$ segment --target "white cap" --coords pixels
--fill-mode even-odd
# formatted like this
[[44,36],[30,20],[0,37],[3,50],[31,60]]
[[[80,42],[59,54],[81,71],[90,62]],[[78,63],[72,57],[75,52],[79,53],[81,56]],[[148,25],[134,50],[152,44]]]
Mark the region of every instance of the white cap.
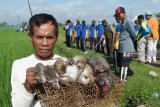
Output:
[[151,11],[147,11],[146,13],[145,11],[145,15],[152,15],[152,12]]
[[133,22],[137,20],[138,20],[138,16],[135,16],[134,19],[132,19]]
[[99,22],[102,22],[102,19],[99,19]]

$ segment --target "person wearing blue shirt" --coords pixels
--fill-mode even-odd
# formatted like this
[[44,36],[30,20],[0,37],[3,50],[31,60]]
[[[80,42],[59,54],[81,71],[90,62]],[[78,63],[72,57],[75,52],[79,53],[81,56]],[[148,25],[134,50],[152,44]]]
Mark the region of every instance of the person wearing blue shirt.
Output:
[[119,22],[116,27],[116,32],[120,32],[121,24]]
[[89,39],[90,43],[90,49],[94,49],[92,48],[95,47],[96,43],[96,37],[95,39],[96,35],[96,24],[95,26],[96,22],[94,19],[92,22],[92,26],[91,24],[89,31],[90,29],[90,35]]
[[[99,23],[99,24],[96,29],[97,31],[97,45],[98,43],[97,48],[97,52],[100,52],[100,47],[103,48],[103,42],[102,37],[104,34],[104,26],[102,24],[102,20],[100,18]],[[101,42],[101,43],[100,44],[100,42]],[[101,50],[102,50],[102,49],[101,48]]]
[[19,32],[20,28],[20,27],[17,23],[16,27],[16,31]]
[[68,48],[71,48],[72,46],[72,39],[73,29],[73,25],[70,20],[67,20],[65,28],[66,32],[66,40],[67,44],[66,42]]
[[[134,27],[136,34],[138,34],[140,27],[138,21],[138,16],[134,16],[136,17],[132,20],[134,23],[135,24]],[[137,39],[136,41],[135,39],[134,44],[135,51],[137,51]]]
[[146,52],[145,48],[147,43],[147,39],[146,38],[150,36],[152,32],[151,31],[151,27],[149,30],[149,26],[145,20],[143,15],[139,15],[138,18],[138,20],[140,27],[139,31],[137,35],[138,35],[137,38],[137,50],[139,54],[138,55],[138,60],[141,62],[146,62]]
[[138,24],[135,23],[134,27],[136,32],[136,34],[137,34],[140,28]]
[[80,23],[80,20],[77,20],[76,23],[77,23],[74,27],[74,34],[76,41],[76,48],[79,49],[80,48],[79,43],[81,35],[82,29],[82,27]]
[[83,20],[82,23],[82,34],[80,38],[80,42],[82,51],[86,52],[86,45],[85,44],[86,36],[88,29],[87,25],[86,24],[85,20]]
[[116,26],[116,31],[114,39],[114,43],[113,46],[114,44],[113,49],[118,51],[119,39],[120,34],[121,30],[121,24],[118,17],[115,17],[116,20],[118,24]]
[[133,20],[132,20],[134,23],[134,28],[136,32],[137,35],[140,28],[138,21],[138,16],[135,16]]

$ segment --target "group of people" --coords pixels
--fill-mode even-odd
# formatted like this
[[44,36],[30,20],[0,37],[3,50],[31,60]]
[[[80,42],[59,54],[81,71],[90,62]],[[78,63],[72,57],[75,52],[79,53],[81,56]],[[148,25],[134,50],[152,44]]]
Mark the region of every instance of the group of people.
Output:
[[[135,52],[135,41],[137,41],[137,50],[140,54],[143,48],[144,49],[141,45],[145,46],[147,40],[148,47],[152,52],[155,48],[154,47],[158,40],[157,25],[154,24],[158,22],[156,19],[151,17],[151,14],[146,14],[145,16],[148,21],[146,24],[144,21],[144,16],[142,15],[138,16],[138,21],[137,34],[136,33],[133,22],[127,19],[125,9],[122,7],[118,7],[115,12],[115,18],[118,23],[116,27],[115,38],[111,27],[106,21],[99,20],[99,24],[98,27],[93,19],[91,27],[87,27],[85,21],[82,21],[82,24],[80,24],[80,20],[77,20],[76,25],[74,25],[68,20],[65,27],[66,33],[67,47],[71,47],[73,42],[76,41],[76,46],[79,50],[81,48],[85,53],[86,47],[85,43],[87,38],[90,42],[90,48],[92,49],[96,48],[97,51],[103,51],[103,41],[109,41],[107,45],[109,50],[112,45],[110,43],[112,40],[113,44],[113,49],[117,49],[118,53],[117,61],[120,68],[121,74],[121,80],[125,80],[128,73],[133,74],[132,70],[130,70],[129,65],[131,60],[130,56],[132,52]],[[35,66],[37,63],[41,63],[45,65],[49,64],[54,64],[56,60],[55,59],[59,58],[63,59],[64,58],[53,53],[54,47],[58,38],[58,24],[55,18],[51,15],[45,13],[41,14],[37,14],[32,16],[29,21],[29,37],[33,46],[35,53],[27,57],[19,59],[14,61],[12,66],[11,81],[12,90],[11,95],[12,99],[11,99],[13,107],[41,107],[40,102],[36,99],[35,90],[35,85],[37,84],[37,80],[34,73]],[[152,33],[148,33],[149,26],[150,24]],[[74,41],[70,42],[72,36]],[[104,30],[108,28],[108,30]],[[156,61],[155,59],[152,61]]]
[[20,26],[18,23],[16,26],[16,30],[17,32],[22,31],[20,32],[28,31],[28,24],[23,25],[25,26]]
[[89,48],[92,50],[94,49],[98,52],[104,52],[105,48],[106,48],[108,56],[113,56],[113,50],[116,50],[117,54],[117,58],[118,66],[122,67],[121,72],[121,73],[125,72],[124,79],[129,71],[132,75],[133,74],[132,69],[128,68],[132,54],[136,55],[138,60],[141,62],[148,62],[146,63],[156,62],[156,58],[157,44],[159,38],[158,29],[158,20],[154,17],[152,17],[152,12],[148,11],[143,15],[135,16],[135,18],[131,21],[127,19],[125,9],[122,7],[117,7],[116,11],[114,16],[118,24],[117,25],[115,29],[110,25],[108,24],[106,20],[101,20],[100,18],[98,25],[96,25],[96,21],[94,20],[93,20],[91,25],[87,27],[85,20],[82,21],[82,25],[78,19],[74,25],[73,25],[70,20],[67,20],[64,28],[66,31],[66,43],[68,48],[72,48],[73,44],[76,43],[76,49],[80,49],[86,53],[86,47],[87,47],[86,43],[88,40],[90,44]]
[[135,27],[134,25],[136,32],[137,35],[135,44],[136,48],[135,46],[137,53],[138,51],[138,60],[142,62],[146,62],[150,63],[152,62],[156,62],[157,45],[157,44],[159,37],[158,28],[159,30],[158,20],[154,17],[152,17],[152,13],[149,11],[148,11],[143,15],[135,16],[135,18],[133,20],[135,24]]
[[127,73],[130,73],[127,75],[132,75],[133,73],[133,72],[129,67],[129,66],[131,59],[132,54],[137,54],[137,59],[142,62],[146,62],[150,63],[152,62],[156,62],[156,58],[157,44],[159,38],[158,29],[158,20],[154,17],[152,17],[152,15],[150,11],[148,11],[144,14],[146,15],[140,15],[137,17],[136,17],[133,19],[134,23],[131,21],[127,19],[125,9],[122,7],[118,7],[115,12],[115,14],[114,16],[118,24],[117,23],[116,29],[116,33],[114,41],[114,49],[118,49],[118,55],[117,57],[118,65],[120,68],[121,76],[121,80],[126,80]]
[[[86,25],[86,21],[84,20],[83,20],[81,25],[79,18],[75,23],[76,24],[72,24],[70,20],[67,20],[65,25],[64,30],[66,30],[66,43],[68,48],[72,48],[74,43],[75,45],[76,43],[76,48],[79,49],[81,49],[85,54],[87,50],[87,46],[90,50],[96,50],[98,52],[105,52],[105,48],[106,46],[108,56],[109,55],[112,56],[112,49],[111,49],[114,33],[114,28],[110,25],[108,24],[106,20],[99,19],[98,24],[97,26],[95,20],[92,20],[91,25]],[[89,42],[89,46],[88,47],[87,44],[87,42]]]

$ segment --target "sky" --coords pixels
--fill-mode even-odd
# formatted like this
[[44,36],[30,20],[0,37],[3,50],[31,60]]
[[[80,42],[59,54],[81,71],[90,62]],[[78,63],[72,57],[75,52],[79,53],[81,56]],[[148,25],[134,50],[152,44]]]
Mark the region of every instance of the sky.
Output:
[[[93,19],[97,21],[99,20],[97,19],[106,19],[110,24],[115,23],[115,20],[113,16],[115,12],[115,9],[120,6],[125,8],[126,9],[127,17],[132,20],[135,16],[142,14],[143,15],[146,11],[150,11],[153,13],[160,13],[160,0],[29,0],[33,14],[42,13],[47,13],[52,15],[56,18],[58,22],[62,22],[63,24],[66,20],[70,19],[73,23],[74,21],[75,23],[76,19],[85,20],[89,25]],[[18,24],[19,22],[28,21],[31,16],[29,10],[28,3],[27,5],[27,0],[0,0],[0,22],[5,21],[9,22],[7,23],[10,24]]]

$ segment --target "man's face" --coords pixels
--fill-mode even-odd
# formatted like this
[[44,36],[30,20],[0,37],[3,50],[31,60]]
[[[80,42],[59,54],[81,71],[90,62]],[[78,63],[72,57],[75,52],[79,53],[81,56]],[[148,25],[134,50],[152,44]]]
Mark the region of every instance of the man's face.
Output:
[[95,25],[96,22],[94,21],[92,21],[92,25]]
[[83,25],[85,25],[85,22],[82,22]]
[[146,20],[149,20],[151,16],[149,15],[147,15],[145,16]]
[[125,13],[121,13],[117,15],[116,18],[116,20],[117,18],[119,22],[126,19],[126,14]]
[[77,20],[77,25],[80,25],[80,20]]
[[140,24],[144,21],[142,19],[138,19],[139,26],[140,25],[142,25]]
[[139,24],[137,19],[136,21],[135,19],[135,24]]
[[70,24],[68,23],[70,22],[66,22],[66,25]]
[[31,40],[36,53],[36,57],[40,59],[44,59],[48,58],[52,56],[52,52],[54,48],[55,44],[57,40],[56,33],[56,29],[54,25],[53,26],[51,22],[47,22],[49,23],[43,24],[39,27],[34,27],[34,32],[33,36],[30,36],[30,38]]

